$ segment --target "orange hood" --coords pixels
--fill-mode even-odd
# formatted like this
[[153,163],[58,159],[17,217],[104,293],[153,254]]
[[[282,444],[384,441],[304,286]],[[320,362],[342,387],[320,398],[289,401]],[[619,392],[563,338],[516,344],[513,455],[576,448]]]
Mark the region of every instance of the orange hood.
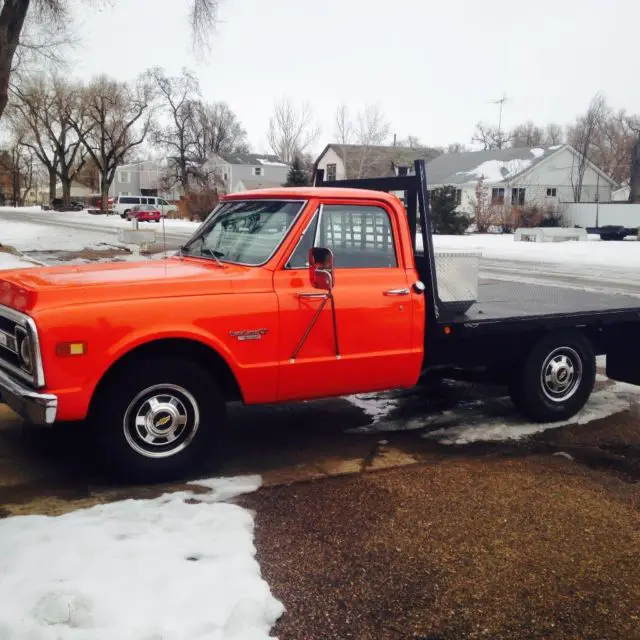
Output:
[[25,312],[68,305],[150,298],[231,293],[235,291],[263,291],[271,285],[265,269],[226,264],[222,268],[212,261],[176,257],[165,260],[132,262],[105,263],[75,266],[65,266],[25,269],[15,269],[0,271],[0,304]]

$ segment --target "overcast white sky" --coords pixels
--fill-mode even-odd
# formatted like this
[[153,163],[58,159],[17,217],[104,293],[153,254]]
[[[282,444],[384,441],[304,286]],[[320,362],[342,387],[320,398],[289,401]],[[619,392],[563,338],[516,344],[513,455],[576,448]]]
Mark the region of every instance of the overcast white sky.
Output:
[[84,78],[101,71],[122,79],[129,79],[157,64],[175,73],[184,65],[197,71],[206,100],[226,100],[242,121],[257,152],[267,151],[265,133],[274,100],[286,95],[297,101],[310,101],[323,131],[316,147],[320,149],[333,138],[333,117],[336,105],[345,101],[353,110],[377,103],[385,112],[399,138],[412,134],[431,146],[470,141],[474,126],[480,119],[497,125],[498,108],[490,102],[507,93],[503,122],[506,129],[530,118],[541,125],[553,120],[564,125],[585,109],[593,93],[601,89],[612,106],[640,113],[639,57],[640,2],[634,0],[405,0],[390,2],[375,0],[222,0],[210,54],[201,61],[192,55],[185,0],[112,0],[113,6],[98,12],[81,11],[78,27],[83,40],[71,69]]

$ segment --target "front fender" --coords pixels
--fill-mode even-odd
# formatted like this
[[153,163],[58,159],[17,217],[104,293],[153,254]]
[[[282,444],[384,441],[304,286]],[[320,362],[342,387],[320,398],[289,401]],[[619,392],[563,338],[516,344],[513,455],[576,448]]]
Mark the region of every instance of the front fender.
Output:
[[[273,402],[277,396],[277,365],[278,313],[275,295],[267,293],[198,297],[190,297],[108,303],[56,310],[38,317],[47,390],[59,396],[59,420],[80,420],[85,418],[96,387],[113,365],[134,350],[150,343],[167,339],[186,339],[199,343],[215,351],[226,363],[235,377],[246,403]],[[85,342],[88,348],[83,356],[61,357],[56,354],[56,345],[62,342]],[[238,331],[259,329],[266,331],[260,340],[240,341],[233,335]],[[214,298],[223,303],[224,313],[215,313]],[[246,312],[257,308],[260,312]]]

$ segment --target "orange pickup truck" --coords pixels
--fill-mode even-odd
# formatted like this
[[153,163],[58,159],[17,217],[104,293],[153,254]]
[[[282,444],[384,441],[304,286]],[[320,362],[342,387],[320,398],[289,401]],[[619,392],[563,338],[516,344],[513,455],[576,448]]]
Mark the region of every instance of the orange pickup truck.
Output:
[[[414,386],[426,368],[454,376],[471,370],[508,385],[515,404],[533,420],[552,421],[570,418],[582,409],[594,387],[596,354],[606,354],[609,377],[640,385],[640,373],[628,350],[637,348],[640,306],[635,298],[506,283],[481,283],[479,296],[468,309],[452,306],[439,296],[424,163],[417,161],[415,175],[328,184],[318,172],[315,187],[255,191],[226,196],[175,257],[154,261],[0,271],[0,399],[33,424],[82,421],[95,433],[96,448],[116,475],[133,479],[164,480],[185,474],[212,447],[225,422],[225,402],[276,403]],[[404,192],[404,203],[390,192]]]

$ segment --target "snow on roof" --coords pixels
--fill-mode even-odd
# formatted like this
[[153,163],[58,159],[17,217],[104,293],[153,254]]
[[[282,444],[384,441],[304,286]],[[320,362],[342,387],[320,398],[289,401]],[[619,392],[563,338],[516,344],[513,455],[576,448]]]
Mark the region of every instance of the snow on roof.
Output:
[[529,168],[534,161],[525,159],[521,160],[515,159],[510,161],[491,160],[484,162],[475,168],[467,171],[458,172],[466,177],[466,181],[473,179],[477,180],[482,179],[487,183],[495,183],[507,180]]
[[531,168],[548,157],[554,152],[553,148],[511,148],[499,150],[478,151],[443,154],[427,163],[427,176],[431,185],[462,185],[476,181],[483,177],[486,183],[498,183],[512,179],[524,171]]
[[285,163],[278,161],[268,160],[270,159],[264,158],[256,158],[257,162],[264,165],[275,166],[287,167],[288,165]]

